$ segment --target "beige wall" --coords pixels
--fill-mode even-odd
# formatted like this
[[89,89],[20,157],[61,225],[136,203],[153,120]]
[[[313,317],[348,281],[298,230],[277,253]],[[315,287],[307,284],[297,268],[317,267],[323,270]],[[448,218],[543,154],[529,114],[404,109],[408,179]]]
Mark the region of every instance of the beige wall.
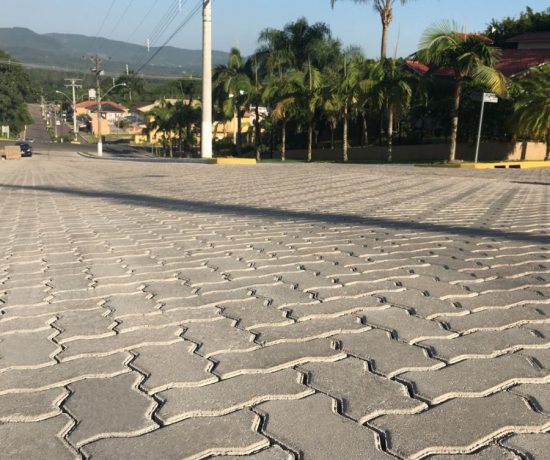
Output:
[[[102,136],[109,135],[110,133],[110,129],[109,124],[107,120],[103,118],[101,118],[101,132]],[[97,122],[97,116],[93,116],[91,121],[92,127],[92,131],[95,136],[97,136],[98,127]]]
[[[479,161],[524,160],[544,160],[546,151],[546,144],[529,142],[527,143],[485,143],[481,145],[479,157]],[[435,145],[393,146],[393,160],[399,162],[430,161],[445,161],[448,157],[449,145],[443,144]],[[365,161],[384,162],[387,157],[387,147],[351,148],[349,155],[350,161]],[[342,160],[342,149],[314,149],[313,154],[314,160],[327,161]],[[473,161],[475,154],[475,146],[466,144],[460,144],[457,150],[457,159],[468,161]],[[286,153],[287,159],[305,160],[307,156],[307,150],[291,150]]]

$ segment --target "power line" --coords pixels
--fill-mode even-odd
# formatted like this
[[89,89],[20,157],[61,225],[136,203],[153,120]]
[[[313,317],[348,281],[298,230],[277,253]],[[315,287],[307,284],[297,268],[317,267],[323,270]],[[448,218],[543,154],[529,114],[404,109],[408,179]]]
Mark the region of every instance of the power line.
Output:
[[129,0],[129,1],[125,9],[113,28],[112,29],[110,33],[107,37],[107,38],[111,38],[114,33],[128,12],[132,4],[133,0]]
[[143,24],[149,16],[150,14],[156,6],[158,4],[159,0],[155,0],[145,15],[135,28],[130,35],[128,39],[129,40],[134,36],[137,31]]
[[199,0],[196,6],[191,11],[185,19],[177,28],[160,47],[156,49],[152,56],[143,64],[139,67],[138,72],[139,72],[151,62],[166,46],[195,16],[202,10],[203,4],[203,0]]
[[163,33],[166,28],[173,20],[176,16],[176,3],[172,3],[172,4],[164,14],[155,26],[151,33],[147,36],[145,41],[147,50],[141,58],[136,57],[138,62],[141,63],[147,60],[150,50],[152,44],[154,45],[159,34]]
[[155,44],[158,38],[162,36],[166,30],[172,23],[178,14],[179,10],[178,1],[176,0],[169,9],[148,37],[150,43]]
[[95,36],[97,38],[103,29],[104,26],[106,22],[109,17],[112,10],[115,4],[116,0],[113,0],[102,22]]

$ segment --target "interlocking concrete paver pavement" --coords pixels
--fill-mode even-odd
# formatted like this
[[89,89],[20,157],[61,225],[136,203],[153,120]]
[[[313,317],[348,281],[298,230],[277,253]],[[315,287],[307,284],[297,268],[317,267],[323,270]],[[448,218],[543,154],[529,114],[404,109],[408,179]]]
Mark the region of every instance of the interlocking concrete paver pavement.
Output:
[[521,458],[513,452],[493,444],[491,445],[471,454],[461,454],[439,455],[428,456],[427,459],[432,460],[521,460]]
[[219,417],[204,417],[197,419],[189,419],[163,428],[138,437],[104,439],[90,444],[84,447],[83,451],[94,458],[116,459],[127,458],[148,460],[152,458],[163,458],[170,459],[181,458],[198,459],[216,455],[246,455],[269,445],[269,440],[258,433],[260,421],[259,416],[245,410]]
[[262,165],[252,168],[85,159],[74,153],[39,151],[32,159],[0,164],[0,458],[206,458],[212,456],[261,459],[324,458],[545,459],[548,453],[550,353],[549,171],[458,171],[351,165]]
[[550,431],[539,435],[533,434],[515,434],[503,441],[502,445],[522,455],[526,458],[538,459],[547,457],[550,450]]
[[[377,446],[378,442],[374,432],[344,417],[340,416],[336,410],[336,401],[322,394],[316,394],[298,401],[272,401],[258,405],[258,410],[267,414],[267,420],[264,429],[265,433],[283,444],[287,445],[296,452],[301,452],[305,458],[327,460],[337,458],[351,458],[355,459],[366,458],[375,460],[392,458],[387,454],[381,451]],[[324,432],[328,436],[320,436],[318,432]]]
[[0,437],[2,440],[2,450],[0,454],[0,458],[10,459],[17,458],[37,458],[60,459],[60,460],[80,458],[75,449],[72,448],[62,439],[75,423],[67,414],[61,414],[42,421],[23,423],[12,423],[0,424]]
[[[150,417],[157,405],[156,401],[139,391],[138,386],[143,377],[135,372],[134,374],[125,374],[108,379],[90,379],[68,385],[72,396],[65,402],[65,408],[78,422],[77,426],[68,435],[69,442],[77,447],[102,438],[117,436],[136,436],[153,430],[159,426]],[[117,407],[120,409],[113,412],[113,407]]]

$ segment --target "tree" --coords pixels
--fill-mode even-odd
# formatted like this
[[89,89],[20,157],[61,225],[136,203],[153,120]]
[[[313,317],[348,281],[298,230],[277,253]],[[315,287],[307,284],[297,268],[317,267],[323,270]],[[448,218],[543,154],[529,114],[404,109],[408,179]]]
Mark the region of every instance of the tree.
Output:
[[302,109],[295,114],[302,113],[302,119],[306,120],[308,128],[307,153],[308,161],[312,161],[313,139],[316,115],[323,104],[322,89],[322,70],[340,56],[341,44],[337,41],[332,39],[330,29],[327,24],[321,22],[310,25],[305,18],[300,18],[296,22],[287,24],[283,30],[290,50],[291,62],[291,67],[297,72],[296,79],[298,86],[296,93],[296,100]]
[[339,120],[342,120],[343,130],[342,136],[343,142],[343,161],[346,162],[349,158],[349,136],[348,136],[350,116],[354,108],[360,100],[362,87],[361,82],[364,76],[363,71],[363,59],[357,51],[352,50],[351,53],[345,53],[340,60],[337,66],[328,69],[327,85],[325,87],[327,93],[324,107],[329,116],[329,121],[332,131]]
[[[393,19],[393,8],[396,0],[352,0],[356,3],[368,3],[372,1],[374,10],[379,13],[381,19],[382,27],[381,54],[381,59],[386,58],[387,54],[388,34],[389,27]],[[332,7],[334,7],[337,0],[331,0]],[[400,0],[400,4],[405,4],[409,0]]]
[[388,115],[387,120],[388,154],[387,162],[392,162],[394,116],[400,116],[409,108],[412,96],[412,90],[411,86],[400,69],[395,60],[391,59],[381,59],[374,67],[372,73],[373,84],[370,92],[375,105],[380,109],[385,109]]
[[[177,101],[173,106],[169,108],[171,117],[170,124],[178,133],[179,152],[183,152],[183,148],[190,149],[193,143],[193,126],[199,125],[201,117],[199,108],[193,106],[193,100],[189,99],[188,101]],[[185,131],[185,139],[183,134]]]
[[115,84],[122,84],[126,85],[115,89],[116,93],[123,95],[123,97],[131,103],[135,100],[142,100],[146,94],[145,93],[145,81],[142,76],[138,74],[135,70],[129,70],[128,73],[122,75],[116,80]]
[[13,60],[10,56],[2,51],[0,51],[0,60],[5,63],[0,63],[0,124],[10,126],[11,132],[16,133],[23,131],[25,125],[30,123],[31,119],[25,102],[32,97],[32,91],[30,79],[28,75],[17,61]]
[[168,149],[170,157],[173,157],[173,149],[171,135],[172,131],[174,128],[174,120],[172,114],[172,104],[163,104],[154,108],[148,113],[149,119],[147,125],[147,129],[151,132],[157,130],[163,133],[162,141],[164,150]]
[[262,98],[264,89],[262,76],[260,75],[262,68],[260,61],[260,57],[256,54],[254,54],[246,61],[245,70],[249,76],[251,84],[249,90],[247,100],[247,105],[254,108],[254,119],[253,123],[254,131],[254,141],[257,161],[261,161],[261,152],[260,148],[261,138],[261,125],[260,106],[262,103]]
[[507,82],[504,76],[495,68],[500,52],[497,48],[491,47],[491,40],[481,34],[468,34],[460,32],[456,23],[445,22],[432,26],[425,31],[420,42],[420,50],[416,52],[415,59],[429,66],[432,70],[445,69],[449,70],[455,83],[451,133],[451,143],[449,155],[449,161],[454,161],[456,156],[459,116],[463,87],[466,80],[474,80],[489,90],[503,97],[507,94]]
[[259,40],[260,46],[255,54],[266,77],[266,82],[263,90],[262,101],[273,108],[271,116],[275,122],[281,122],[281,159],[285,162],[286,148],[287,126],[290,110],[296,102],[295,93],[298,86],[295,78],[297,73],[290,72],[293,60],[289,38],[285,31],[269,28],[264,30],[260,33]]
[[546,64],[544,67],[532,69],[528,75],[519,82],[520,92],[514,103],[514,109],[513,120],[516,131],[519,135],[527,136],[532,138],[544,140],[547,144],[545,161],[550,161],[550,64]]
[[510,46],[506,41],[511,37],[528,32],[541,32],[550,30],[550,7],[546,11],[538,12],[534,12],[532,8],[527,7],[525,11],[520,14],[519,18],[508,17],[501,20],[492,20],[485,32],[489,36],[494,40],[496,46],[503,47]]
[[245,106],[249,94],[253,86],[246,69],[245,62],[238,49],[232,47],[227,65],[220,65],[216,67],[214,74],[214,84],[222,101],[223,110],[226,116],[236,115],[237,121],[237,154],[242,155],[242,117],[244,116]]

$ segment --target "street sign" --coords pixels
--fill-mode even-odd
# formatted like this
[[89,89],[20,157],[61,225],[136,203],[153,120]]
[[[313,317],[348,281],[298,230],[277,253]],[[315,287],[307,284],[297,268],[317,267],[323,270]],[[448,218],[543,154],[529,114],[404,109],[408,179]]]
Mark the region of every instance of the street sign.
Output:
[[483,102],[488,103],[498,103],[498,97],[493,93],[483,93]]
[[479,125],[477,140],[474,163],[478,162],[481,139],[483,121],[485,105],[487,103],[498,103],[498,97],[493,93],[486,93],[484,92],[481,99],[481,111]]

